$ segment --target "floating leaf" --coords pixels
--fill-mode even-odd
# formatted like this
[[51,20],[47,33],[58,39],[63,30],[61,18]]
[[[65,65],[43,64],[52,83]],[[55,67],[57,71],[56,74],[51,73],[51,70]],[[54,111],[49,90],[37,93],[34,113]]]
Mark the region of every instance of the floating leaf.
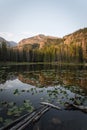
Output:
[[25,92],[25,90],[21,90],[21,92]]
[[13,102],[8,103],[9,106],[13,106],[17,103]]
[[34,109],[34,108],[30,102],[29,100],[24,100],[24,104],[23,105],[26,111],[27,110],[28,112],[32,112]]
[[11,123],[12,121],[12,119],[5,119],[5,120],[4,124],[7,125]]
[[13,93],[15,95],[19,95],[20,94],[18,89],[15,89]]
[[13,107],[8,109],[7,115],[11,115],[16,116],[18,115],[19,117],[22,112],[19,107],[15,106],[13,106]]
[[26,91],[29,92],[29,90]]
[[0,118],[0,122],[2,123],[3,122],[3,118],[1,116]]
[[0,89],[1,93],[3,90],[4,89]]

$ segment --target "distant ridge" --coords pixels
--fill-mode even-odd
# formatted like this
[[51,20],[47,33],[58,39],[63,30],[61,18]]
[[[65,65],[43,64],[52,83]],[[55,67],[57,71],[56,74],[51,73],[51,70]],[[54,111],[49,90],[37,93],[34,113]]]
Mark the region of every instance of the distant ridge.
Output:
[[50,45],[54,44],[53,45],[57,44],[55,45],[62,44],[68,44],[66,45],[70,44],[69,45],[71,44],[82,45],[83,50],[87,51],[86,50],[87,42],[87,28],[82,28],[84,29],[80,29],[70,34],[66,35],[62,38],[51,36],[47,36],[43,34],[41,34],[31,37],[24,39],[23,39],[17,44],[16,42],[12,41],[8,41],[1,37],[0,38],[0,45],[2,42],[6,42],[6,45],[9,47],[16,47],[20,49],[22,49],[29,45],[30,48],[31,46],[31,50],[32,49],[36,47],[37,48],[41,48],[49,44]]
[[12,47],[17,46],[17,43],[13,41],[8,41],[1,37],[0,38],[0,46],[2,46],[3,42],[6,43],[7,47]]

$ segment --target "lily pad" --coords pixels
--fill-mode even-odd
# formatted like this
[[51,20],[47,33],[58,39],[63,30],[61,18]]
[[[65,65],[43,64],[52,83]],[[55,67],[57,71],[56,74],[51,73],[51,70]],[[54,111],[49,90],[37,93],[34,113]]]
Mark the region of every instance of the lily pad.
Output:
[[0,118],[0,122],[2,123],[3,122],[3,118],[1,116]]
[[18,89],[15,89],[13,93],[15,95],[19,95],[20,94]]

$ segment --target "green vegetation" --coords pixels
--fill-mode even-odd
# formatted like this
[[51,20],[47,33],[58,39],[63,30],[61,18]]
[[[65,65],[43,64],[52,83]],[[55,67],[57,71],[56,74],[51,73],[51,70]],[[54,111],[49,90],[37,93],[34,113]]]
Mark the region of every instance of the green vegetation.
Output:
[[3,62],[21,62],[26,63],[24,62],[30,63],[35,62],[33,63],[43,62],[41,63],[46,62],[51,63],[55,62],[60,63],[73,63],[77,64],[82,63],[87,63],[87,28],[83,28],[85,29],[81,29],[71,34],[67,35],[62,38],[55,38],[44,36],[39,35],[34,37],[25,39],[23,42],[23,40],[19,42],[18,46],[14,47],[8,47],[5,42],[0,43],[0,63]]
[[52,45],[45,46],[42,48],[35,48],[31,49],[30,47],[24,48],[21,50],[12,48],[8,48],[5,43],[2,43],[2,47],[0,49],[0,62],[30,62],[28,63],[35,62],[33,63],[38,62],[46,62],[50,63],[54,62],[61,63],[82,63],[86,61],[83,55],[83,50],[81,45],[70,44],[71,45],[61,44],[63,43],[55,45],[51,44]]

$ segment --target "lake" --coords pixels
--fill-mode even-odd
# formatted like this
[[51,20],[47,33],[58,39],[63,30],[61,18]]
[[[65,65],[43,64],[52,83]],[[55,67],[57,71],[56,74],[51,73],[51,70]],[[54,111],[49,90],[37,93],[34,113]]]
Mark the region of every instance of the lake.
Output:
[[30,113],[36,109],[40,108],[41,106],[40,102],[48,102],[60,107],[61,107],[62,110],[57,110],[52,108],[43,115],[39,120],[34,123],[29,124],[25,129],[26,130],[87,130],[87,113],[82,112],[81,110],[70,108],[71,109],[66,109],[66,104],[75,104],[75,103],[79,105],[87,106],[87,66],[83,66],[81,65],[77,66],[65,65],[66,66],[60,65],[50,65],[52,64],[47,65],[41,64],[35,65],[31,64],[33,65],[18,65],[0,66],[0,128],[1,128],[12,122],[12,121],[29,112]]

